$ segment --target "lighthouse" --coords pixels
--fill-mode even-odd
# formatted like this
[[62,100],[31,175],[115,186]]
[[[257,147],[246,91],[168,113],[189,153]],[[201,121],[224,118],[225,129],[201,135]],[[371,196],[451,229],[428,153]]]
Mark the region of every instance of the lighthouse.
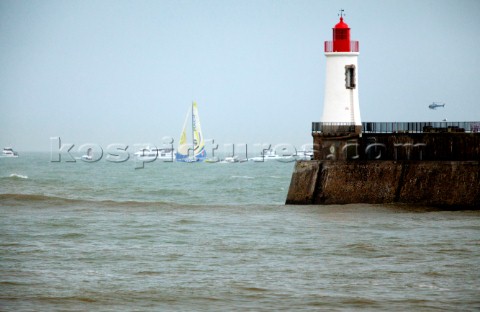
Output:
[[322,123],[325,125],[347,125],[354,126],[355,132],[359,132],[361,128],[361,122],[358,92],[358,65],[359,45],[358,41],[350,41],[350,27],[344,22],[342,9],[340,15],[340,20],[333,28],[333,41],[326,41],[324,45],[324,50],[326,58],[326,74],[324,95]]

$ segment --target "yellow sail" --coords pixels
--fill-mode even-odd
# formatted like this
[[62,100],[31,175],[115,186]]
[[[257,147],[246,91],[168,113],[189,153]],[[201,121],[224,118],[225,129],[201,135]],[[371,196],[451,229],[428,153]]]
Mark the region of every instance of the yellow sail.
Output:
[[[193,102],[191,109],[188,110],[183,127],[178,146],[176,156],[176,160],[181,162],[202,161],[206,158],[205,142],[202,133],[198,111],[198,107],[196,102]],[[191,111],[192,116],[192,128],[193,144],[187,144],[187,123],[190,112]],[[189,157],[189,150],[193,145],[193,158]]]
[[192,107],[192,120],[193,134],[194,152],[194,156],[196,160],[202,160],[206,158],[205,143],[202,133],[199,115],[198,112],[198,107],[196,102],[193,102]]
[[188,111],[185,119],[182,131],[180,137],[178,148],[177,147],[176,159],[180,161],[184,159],[188,158],[188,151],[189,147],[187,141],[187,135],[186,131],[187,127],[187,122],[189,115],[189,111]]

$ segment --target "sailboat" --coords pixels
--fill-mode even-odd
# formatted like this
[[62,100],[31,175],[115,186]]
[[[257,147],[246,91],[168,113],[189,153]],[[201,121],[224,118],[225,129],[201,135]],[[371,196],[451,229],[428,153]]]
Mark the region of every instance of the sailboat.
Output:
[[87,153],[81,157],[82,160],[86,160],[91,161],[93,158],[93,150],[92,148],[88,148]]
[[[191,108],[187,112],[179,142],[176,155],[176,161],[181,162],[197,162],[206,160],[207,154],[205,148],[205,142],[202,134],[199,116],[197,103],[193,102]],[[192,130],[193,144],[187,144],[187,126],[189,119],[190,114],[191,116]]]

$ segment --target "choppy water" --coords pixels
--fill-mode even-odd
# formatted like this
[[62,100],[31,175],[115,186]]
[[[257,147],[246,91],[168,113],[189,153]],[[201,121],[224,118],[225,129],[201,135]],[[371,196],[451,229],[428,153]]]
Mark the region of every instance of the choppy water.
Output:
[[276,163],[204,164],[149,163],[143,170],[135,170],[133,163],[51,163],[47,154],[27,154],[15,159],[0,159],[0,311],[242,311],[317,310],[340,311],[374,310],[381,311],[435,311],[439,310],[476,311],[480,309],[480,213],[473,211],[441,211],[403,206],[373,205],[319,206],[283,206],[294,164]]

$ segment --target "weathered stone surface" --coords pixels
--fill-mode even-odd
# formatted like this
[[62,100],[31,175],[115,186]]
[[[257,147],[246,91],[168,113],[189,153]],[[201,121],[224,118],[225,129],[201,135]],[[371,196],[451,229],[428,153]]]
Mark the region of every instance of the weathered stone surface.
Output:
[[316,187],[316,183],[318,175],[320,162],[318,161],[298,161],[295,166],[295,168],[292,177],[286,202],[288,204],[313,204],[314,196]]
[[319,204],[337,204],[360,203],[379,203],[394,202],[397,183],[401,174],[401,168],[393,162],[389,161],[374,162],[366,161],[351,162],[345,161],[325,161],[321,163],[322,169],[318,178],[316,195],[314,203]]
[[338,204],[361,203],[401,203],[438,206],[449,208],[469,208],[480,209],[480,166],[478,161],[405,161],[401,162],[389,161],[303,161],[297,163],[292,178],[286,204]]
[[480,171],[479,162],[423,162],[403,163],[404,174],[398,186],[398,202],[413,203],[420,202],[426,205],[439,206],[480,207]]

